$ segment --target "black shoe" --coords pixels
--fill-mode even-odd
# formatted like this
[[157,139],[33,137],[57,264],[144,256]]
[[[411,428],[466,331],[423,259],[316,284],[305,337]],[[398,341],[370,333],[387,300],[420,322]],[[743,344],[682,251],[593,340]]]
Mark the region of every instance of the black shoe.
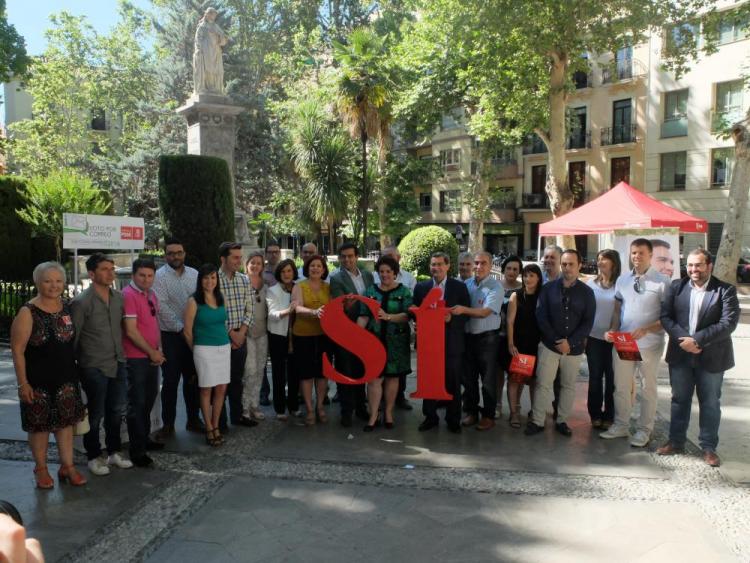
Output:
[[358,410],[355,413],[357,417],[358,418],[363,421],[369,421],[369,413],[365,410],[360,410],[362,409]]
[[363,426],[363,432],[369,433],[374,431],[376,425],[368,425],[370,424]]
[[427,418],[419,425],[418,430],[421,432],[427,431],[438,426],[440,421],[433,419]]
[[408,400],[404,398],[405,399],[397,400],[395,406],[400,409],[402,410],[409,411],[413,410],[413,407]]
[[460,423],[448,423],[447,426],[448,430],[452,433],[456,434],[460,434],[462,432],[462,428]]
[[566,422],[561,422],[563,423],[557,423],[555,426],[556,431],[562,435],[567,437],[571,437],[572,436],[572,432]]
[[345,415],[343,414],[342,413],[340,422],[342,427],[348,428],[352,426],[352,416],[349,414]]
[[249,417],[243,416],[237,422],[233,422],[233,425],[239,425],[249,427],[254,427],[258,425],[257,421]]
[[525,435],[529,436],[537,434],[544,431],[544,427],[538,425],[533,422],[529,421],[524,432]]
[[146,450],[149,451],[155,451],[162,450],[165,448],[165,444],[163,443],[151,440],[148,440],[146,444]]
[[267,395],[265,396],[261,396],[259,400],[259,404],[262,406],[269,406],[271,405],[271,401],[270,401],[268,396]]
[[199,419],[191,419],[186,424],[186,430],[190,432],[203,434],[206,430],[204,423]]
[[150,467],[154,463],[152,458],[145,454],[138,456],[131,456],[131,460],[134,465],[138,467],[143,467],[141,468]]

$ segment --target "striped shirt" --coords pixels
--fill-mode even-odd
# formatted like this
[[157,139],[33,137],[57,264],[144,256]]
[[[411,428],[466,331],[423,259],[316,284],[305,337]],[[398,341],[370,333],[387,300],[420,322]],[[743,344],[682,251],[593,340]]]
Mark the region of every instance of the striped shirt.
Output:
[[228,330],[239,329],[243,324],[252,327],[251,314],[246,308],[249,292],[249,281],[246,275],[238,272],[234,274],[230,280],[222,269],[219,269],[219,276],[220,289],[223,295],[227,316],[226,326]]

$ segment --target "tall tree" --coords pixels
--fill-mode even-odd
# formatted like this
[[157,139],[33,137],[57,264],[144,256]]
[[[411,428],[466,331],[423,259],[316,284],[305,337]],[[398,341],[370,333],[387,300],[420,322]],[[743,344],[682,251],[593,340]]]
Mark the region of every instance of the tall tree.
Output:
[[[414,82],[404,93],[399,104],[400,114],[422,124],[422,130],[434,127],[440,113],[462,105],[469,114],[469,131],[483,141],[493,138],[506,145],[518,144],[531,133],[538,135],[548,148],[549,170],[546,188],[553,217],[559,217],[572,209],[574,201],[565,170],[566,120],[566,102],[571,91],[573,73],[579,70],[588,71],[588,62],[582,55],[591,53],[595,57],[646,41],[649,30],[693,18],[712,4],[712,0],[628,0],[560,2],[556,0],[521,2],[513,0],[492,0],[480,3],[467,3],[460,0],[431,0],[422,2],[419,18],[405,38],[400,54]],[[470,247],[481,246],[483,214],[479,208],[471,217]],[[684,41],[671,57],[678,69],[697,48],[697,41]],[[479,181],[472,197],[486,210],[488,183]],[[566,246],[574,246],[574,241],[566,241]]]
[[17,31],[14,26],[8,23],[6,9],[6,0],[0,0],[0,82],[8,82],[16,78],[24,78],[26,74],[30,59],[26,51],[25,40]]

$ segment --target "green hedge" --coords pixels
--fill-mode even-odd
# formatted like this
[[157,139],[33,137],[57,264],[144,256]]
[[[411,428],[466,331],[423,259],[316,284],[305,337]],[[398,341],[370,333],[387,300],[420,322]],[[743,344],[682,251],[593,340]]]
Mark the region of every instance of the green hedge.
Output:
[[221,242],[234,240],[234,212],[230,171],[225,160],[215,157],[188,155],[165,155],[160,158],[159,175],[159,202],[165,235],[175,237],[183,243],[187,252],[186,263],[196,268],[206,262],[218,263],[218,247]]
[[30,279],[34,265],[32,242],[32,233],[30,227],[18,217],[16,210],[23,206],[23,199],[21,194],[25,187],[26,183],[23,179],[11,176],[0,176],[0,257],[0,279],[11,280],[21,280]]
[[458,244],[452,234],[445,229],[437,226],[426,226],[411,231],[404,237],[398,247],[401,257],[401,265],[404,269],[415,272],[419,275],[430,275],[429,267],[431,254],[440,251],[445,252],[450,256],[451,264],[449,275],[455,275],[459,249]]

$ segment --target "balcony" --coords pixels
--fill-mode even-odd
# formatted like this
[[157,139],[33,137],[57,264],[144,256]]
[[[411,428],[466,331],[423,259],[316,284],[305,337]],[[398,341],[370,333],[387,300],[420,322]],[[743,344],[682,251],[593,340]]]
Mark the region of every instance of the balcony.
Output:
[[630,125],[620,125],[601,129],[600,138],[600,142],[601,146],[605,146],[637,142],[636,133],[636,127],[635,123]]
[[661,138],[668,138],[686,136],[688,127],[688,121],[686,116],[675,116],[664,120],[664,121],[661,125]]
[[535,135],[532,139],[530,139],[523,145],[522,152],[524,155],[535,154],[540,154],[547,153],[547,148],[545,144],[539,137]]
[[570,133],[567,139],[566,146],[566,150],[577,149],[584,149],[591,148],[591,135],[590,131],[577,130]]
[[514,189],[496,189],[489,192],[489,207],[494,210],[507,209],[516,209],[516,195]]
[[549,202],[546,194],[528,193],[524,193],[522,196],[522,207],[528,209],[545,209],[549,208]]
[[637,78],[647,75],[647,70],[644,64],[635,59],[622,59],[615,62],[614,68],[607,66],[602,69],[602,83],[605,84]]
[[592,72],[577,71],[573,75],[572,80],[574,85],[576,89],[582,89],[590,87],[593,87],[593,76]]
[[743,120],[746,114],[741,107],[737,106],[718,110],[711,110],[711,129],[712,133],[722,132],[732,127],[736,123]]

